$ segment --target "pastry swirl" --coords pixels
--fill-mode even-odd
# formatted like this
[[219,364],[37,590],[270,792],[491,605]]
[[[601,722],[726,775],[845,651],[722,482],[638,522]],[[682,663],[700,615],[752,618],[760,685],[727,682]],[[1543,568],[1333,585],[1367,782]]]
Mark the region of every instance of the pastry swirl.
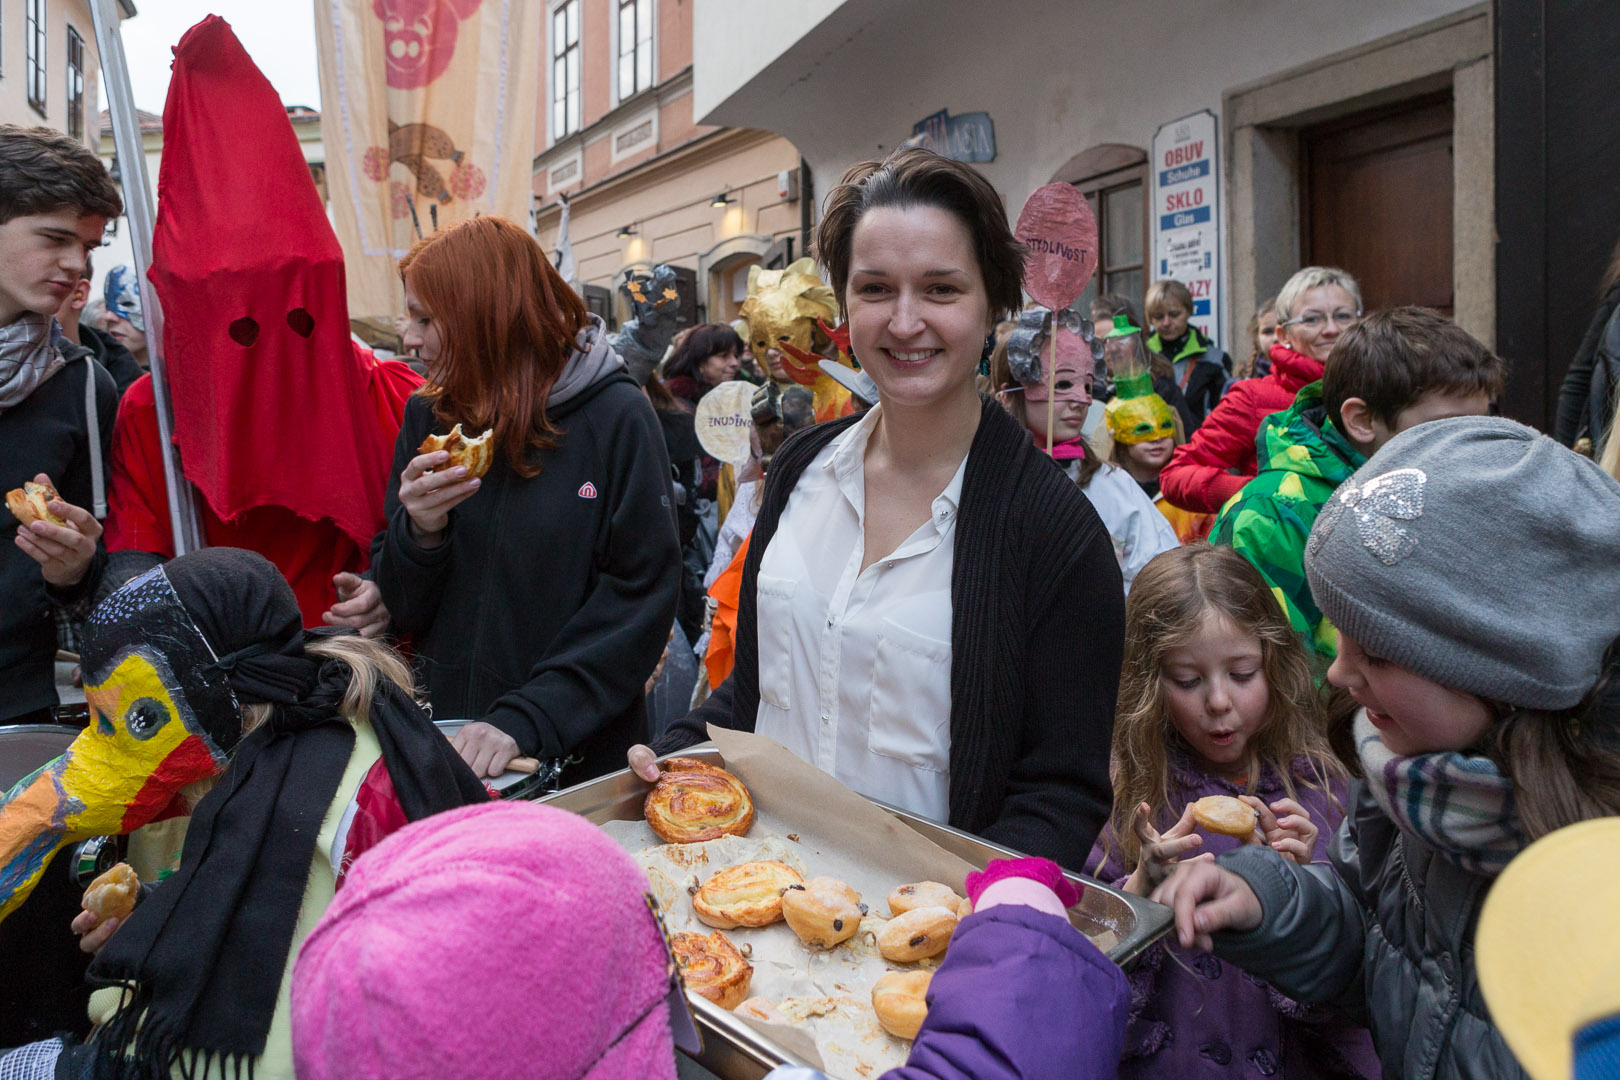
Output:
[[697,933],[685,932],[673,934],[670,940],[683,980],[688,991],[699,995],[728,1010],[733,1009],[747,997],[753,971],[753,967],[724,934],[717,931],[705,936]]
[[663,763],[660,778],[645,800],[644,813],[648,824],[667,843],[693,843],[717,839],[725,835],[744,835],[752,824],[755,816],[753,802],[746,788],[738,778],[726,770],[690,758],[674,758]]
[[785,863],[773,860],[764,860],[740,864],[716,874],[701,886],[693,898],[693,908],[698,918],[705,924],[722,929],[765,926],[782,919],[782,893],[790,887],[804,884],[801,875]]

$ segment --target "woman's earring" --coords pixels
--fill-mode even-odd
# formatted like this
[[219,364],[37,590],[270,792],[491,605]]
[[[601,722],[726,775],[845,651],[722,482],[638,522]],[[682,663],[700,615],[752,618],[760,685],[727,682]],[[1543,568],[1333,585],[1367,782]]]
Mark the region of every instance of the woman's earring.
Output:
[[995,344],[994,332],[986,335],[977,374],[988,377],[991,373],[990,360]]

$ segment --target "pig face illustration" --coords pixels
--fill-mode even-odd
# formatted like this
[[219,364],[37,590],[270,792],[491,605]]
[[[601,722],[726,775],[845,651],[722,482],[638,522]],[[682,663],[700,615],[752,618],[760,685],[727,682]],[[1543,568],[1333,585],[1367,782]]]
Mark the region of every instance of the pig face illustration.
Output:
[[387,82],[391,88],[418,89],[426,86],[443,74],[454,55],[460,21],[472,17],[483,0],[372,0],[373,13],[384,22]]

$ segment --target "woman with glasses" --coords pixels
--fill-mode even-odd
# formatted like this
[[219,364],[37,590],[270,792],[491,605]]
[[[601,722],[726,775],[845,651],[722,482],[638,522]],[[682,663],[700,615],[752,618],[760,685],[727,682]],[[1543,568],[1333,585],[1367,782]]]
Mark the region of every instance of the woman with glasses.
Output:
[[1289,408],[1300,389],[1322,378],[1329,353],[1340,337],[1361,319],[1362,300],[1355,278],[1341,269],[1311,266],[1294,273],[1275,300],[1277,339],[1270,349],[1271,369],[1265,377],[1237,381],[1188,442],[1178,448],[1159,475],[1165,497],[1174,505],[1196,513],[1215,513],[1257,473],[1256,435],[1265,416]]

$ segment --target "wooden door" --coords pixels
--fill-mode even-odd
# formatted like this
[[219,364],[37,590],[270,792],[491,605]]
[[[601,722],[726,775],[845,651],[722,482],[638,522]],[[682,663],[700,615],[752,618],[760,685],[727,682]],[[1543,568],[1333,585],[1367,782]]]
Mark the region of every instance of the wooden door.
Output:
[[1453,314],[1453,218],[1452,107],[1449,95],[1441,99],[1430,98],[1333,121],[1301,132],[1305,182],[1302,249],[1307,264],[1342,267],[1358,278],[1367,311],[1398,305],[1420,305]]

